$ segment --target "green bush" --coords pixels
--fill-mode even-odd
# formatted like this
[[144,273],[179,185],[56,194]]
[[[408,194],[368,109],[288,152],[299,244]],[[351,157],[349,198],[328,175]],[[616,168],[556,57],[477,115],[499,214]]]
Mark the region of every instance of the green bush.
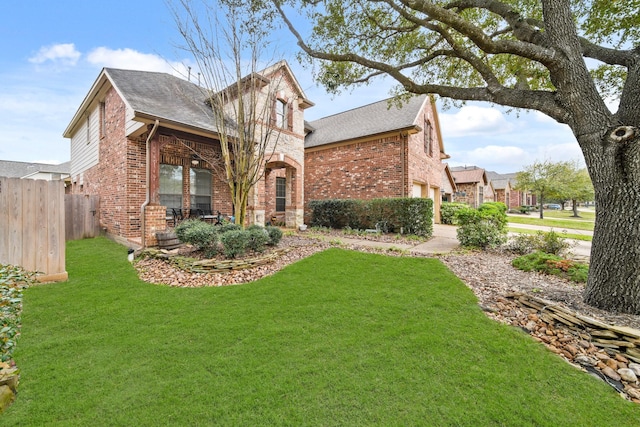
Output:
[[223,246],[223,252],[226,257],[231,258],[235,258],[238,256],[245,254],[249,243],[249,232],[244,230],[231,230],[224,233],[220,236],[220,240]]
[[431,236],[433,229],[433,201],[429,199],[417,198],[383,198],[370,200],[336,199],[311,201],[312,219],[311,223],[312,227],[329,227],[335,229],[343,229],[348,227],[355,230],[376,229],[386,233],[393,232],[405,234],[413,234],[421,236]]
[[447,202],[443,202],[440,209],[441,219],[441,224],[456,225],[457,221],[455,216],[457,211],[468,208],[470,207],[466,203]]
[[535,271],[546,274],[559,276],[575,282],[582,283],[587,282],[588,270],[588,265],[586,264],[564,259],[558,256],[540,251],[535,252],[515,258],[512,262],[512,266],[524,271]]
[[508,250],[514,253],[522,255],[538,251],[556,255],[560,255],[573,246],[560,234],[552,230],[548,232],[538,231],[534,234],[530,235],[526,234],[518,234],[511,239],[507,247]]
[[191,244],[202,250],[211,251],[216,245],[218,236],[216,226],[196,219],[189,219],[182,222],[176,226],[175,231],[178,239],[184,243]]
[[269,237],[269,241],[267,244],[272,246],[276,246],[281,240],[283,236],[283,234],[282,230],[278,227],[271,226],[267,226],[265,229],[267,230]]
[[247,248],[256,252],[264,252],[265,248],[269,241],[269,235],[264,227],[256,226],[252,226],[244,232],[248,234],[247,243]]
[[311,225],[328,227],[336,229],[340,229],[348,226],[352,228],[362,228],[362,223],[358,218],[362,218],[362,201],[355,199],[330,199],[326,200],[314,200],[310,201],[309,206],[312,212],[312,218]]
[[472,247],[484,249],[489,248],[494,248],[499,246],[507,241],[506,214],[506,206],[501,203],[482,204],[478,209],[469,208],[458,210],[456,214],[456,219],[458,223],[457,236],[462,246],[467,247]]
[[0,264],[0,320],[1,324],[0,333],[0,360],[5,362],[11,359],[15,347],[21,324],[22,298],[22,291],[35,282],[36,273],[26,271],[20,267],[11,265],[4,265]]
[[239,224],[232,223],[226,222],[228,223],[223,223],[222,225],[216,226],[219,234],[223,234],[229,231],[233,231],[242,230],[242,228]]

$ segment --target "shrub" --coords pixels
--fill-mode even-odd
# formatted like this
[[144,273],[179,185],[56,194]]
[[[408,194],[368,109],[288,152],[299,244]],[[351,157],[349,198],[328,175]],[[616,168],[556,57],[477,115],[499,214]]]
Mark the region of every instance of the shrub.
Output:
[[551,254],[560,255],[570,248],[571,248],[572,244],[570,243],[563,237],[558,233],[552,230],[542,234],[541,245],[538,249],[544,252]]
[[247,248],[252,250],[256,252],[263,252],[265,249],[265,247],[269,241],[269,235],[264,227],[257,226],[253,226],[248,229],[244,232],[248,234],[247,241]]
[[361,200],[345,199],[315,200],[310,202],[310,207],[312,211],[311,227],[329,227],[335,229],[342,229],[349,227],[354,230],[371,229],[378,229],[383,232],[398,232],[404,234],[413,234],[421,236],[431,236],[433,228],[433,201],[429,199],[417,198],[385,198],[365,201]]
[[202,250],[212,250],[216,245],[218,236],[217,233],[216,226],[196,219],[190,219],[182,222],[176,226],[175,231],[178,238],[181,242],[191,244]]
[[538,232],[534,234],[528,234],[520,233],[511,238],[506,246],[506,250],[519,255],[523,255],[528,254],[540,249],[541,245],[541,238],[540,233],[543,232]]
[[223,234],[229,231],[233,231],[242,230],[242,228],[240,225],[233,223],[224,223],[221,225],[217,226],[218,232],[219,234]]
[[457,232],[457,236],[462,246],[479,248],[483,249],[488,248],[495,248],[506,242],[507,238],[506,219],[506,205],[503,211],[500,207],[490,205],[481,209],[476,209],[468,208],[459,210],[456,214],[456,219],[459,225]]
[[314,200],[310,201],[309,206],[312,211],[312,218],[311,225],[328,227],[336,229],[340,229],[346,226],[354,228],[362,228],[363,224],[358,218],[362,218],[363,201],[354,199],[330,199],[326,200]]
[[249,243],[249,232],[244,230],[231,230],[224,233],[220,236],[220,240],[223,246],[224,255],[229,258],[234,258],[245,253]]
[[535,252],[515,258],[512,262],[512,266],[524,271],[537,271],[544,274],[555,275],[568,279],[575,282],[582,283],[587,282],[588,270],[588,265],[564,259],[556,255],[545,253],[541,251],[535,251]]
[[37,281],[35,279],[36,273],[28,272],[17,266],[7,265],[0,264],[0,317],[2,326],[0,329],[0,360],[5,362],[11,359],[19,333],[21,322],[20,316],[22,309],[22,291]]
[[280,242],[283,236],[283,232],[280,228],[271,226],[267,226],[265,229],[267,230],[269,237],[268,245],[275,246]]
[[519,234],[512,238],[507,246],[507,250],[517,254],[523,255],[536,251],[540,251],[551,254],[560,255],[572,246],[561,234],[552,230],[548,232],[538,231],[534,235],[523,234]]
[[464,203],[448,202],[442,202],[440,211],[441,217],[441,224],[456,225],[457,221],[455,216],[457,211],[468,208],[470,207]]

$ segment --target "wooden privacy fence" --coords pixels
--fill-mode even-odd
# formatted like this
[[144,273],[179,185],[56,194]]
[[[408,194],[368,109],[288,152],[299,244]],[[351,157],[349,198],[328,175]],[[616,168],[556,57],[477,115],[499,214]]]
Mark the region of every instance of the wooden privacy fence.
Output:
[[95,195],[67,194],[64,197],[64,204],[66,221],[65,224],[66,231],[65,236],[67,241],[72,240],[95,237],[100,234],[99,217],[99,196]]
[[39,281],[65,281],[68,277],[65,264],[65,223],[64,200],[64,185],[62,181],[49,181],[0,177],[0,264],[10,264],[20,266],[27,270],[40,272]]

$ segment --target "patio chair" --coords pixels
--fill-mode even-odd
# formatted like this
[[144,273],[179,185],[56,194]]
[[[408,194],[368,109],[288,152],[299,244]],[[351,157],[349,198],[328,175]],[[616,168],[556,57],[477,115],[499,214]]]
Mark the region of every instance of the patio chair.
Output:
[[185,219],[181,209],[177,208],[172,208],[173,225],[174,227],[180,222]]
[[216,217],[212,212],[211,210],[202,209],[198,209],[198,218],[206,222],[211,222],[213,223],[215,221]]

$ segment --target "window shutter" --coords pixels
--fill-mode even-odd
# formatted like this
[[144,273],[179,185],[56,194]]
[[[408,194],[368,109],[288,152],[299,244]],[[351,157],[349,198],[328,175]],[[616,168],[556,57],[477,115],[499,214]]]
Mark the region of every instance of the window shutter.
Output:
[[293,102],[289,102],[287,105],[287,110],[288,108],[287,115],[287,127],[289,131],[293,131]]

